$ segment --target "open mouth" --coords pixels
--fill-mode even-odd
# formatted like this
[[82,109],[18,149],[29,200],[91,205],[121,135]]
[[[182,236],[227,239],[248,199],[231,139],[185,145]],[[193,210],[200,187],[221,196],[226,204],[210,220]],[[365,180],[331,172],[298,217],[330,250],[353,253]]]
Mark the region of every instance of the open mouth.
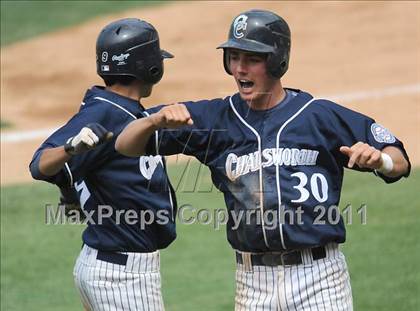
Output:
[[243,89],[247,89],[252,88],[252,87],[254,84],[255,83],[249,80],[241,79],[238,80],[238,81],[240,85],[241,88]]

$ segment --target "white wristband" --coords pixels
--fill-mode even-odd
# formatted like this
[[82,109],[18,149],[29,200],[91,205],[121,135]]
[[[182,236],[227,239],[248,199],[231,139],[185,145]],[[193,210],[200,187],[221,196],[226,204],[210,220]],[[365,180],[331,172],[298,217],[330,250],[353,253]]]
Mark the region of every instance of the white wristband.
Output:
[[382,164],[380,168],[377,171],[383,174],[385,174],[389,173],[393,170],[393,166],[394,166],[392,158],[387,154],[385,153],[381,153]]

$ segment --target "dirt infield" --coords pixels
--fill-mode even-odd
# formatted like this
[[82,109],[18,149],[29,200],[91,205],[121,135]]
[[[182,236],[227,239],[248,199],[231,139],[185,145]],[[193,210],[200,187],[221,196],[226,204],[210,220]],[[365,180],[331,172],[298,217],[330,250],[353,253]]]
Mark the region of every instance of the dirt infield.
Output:
[[[83,24],[12,45],[1,50],[1,119],[12,123],[14,127],[1,132],[43,129],[61,124],[76,111],[87,87],[101,82],[95,72],[95,55],[94,51],[96,36],[103,26],[112,20],[124,17],[138,17],[153,23],[160,33],[162,47],[173,53],[176,58],[165,63],[165,75],[161,83],[155,87],[154,95],[142,103],[146,105],[204,98],[221,97],[235,92],[234,82],[223,70],[220,52],[214,48],[226,38],[228,28],[233,17],[240,12],[252,8],[263,8],[276,11],[288,21],[292,31],[292,52],[290,68],[284,79],[285,86],[303,89],[317,95],[366,93],[358,99],[343,102],[344,105],[370,115],[390,129],[405,142],[413,164],[420,165],[420,150],[418,143],[420,126],[419,91],[401,92],[397,89],[408,85],[420,87],[420,2],[301,2],[245,2],[177,2],[162,7],[142,9],[99,18]],[[34,150],[43,139],[30,141],[1,143],[1,185],[31,180],[26,167]],[[385,91],[397,87],[395,92]],[[369,95],[371,90],[378,90],[374,94]]]

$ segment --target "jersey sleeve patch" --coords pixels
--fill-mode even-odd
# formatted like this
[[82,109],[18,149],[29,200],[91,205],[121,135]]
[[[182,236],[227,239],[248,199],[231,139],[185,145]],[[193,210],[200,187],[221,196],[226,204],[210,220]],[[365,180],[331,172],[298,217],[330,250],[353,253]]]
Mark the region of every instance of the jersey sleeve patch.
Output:
[[377,123],[373,123],[371,126],[371,131],[375,140],[380,143],[393,143],[397,140],[396,139],[392,133],[387,129],[381,125]]

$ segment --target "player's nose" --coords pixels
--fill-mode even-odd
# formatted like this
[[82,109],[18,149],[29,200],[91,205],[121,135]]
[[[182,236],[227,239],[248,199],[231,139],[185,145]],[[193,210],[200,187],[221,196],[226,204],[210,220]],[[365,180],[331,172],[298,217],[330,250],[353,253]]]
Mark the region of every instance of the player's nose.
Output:
[[237,73],[241,75],[245,75],[247,72],[247,65],[245,61],[244,63],[244,59],[243,61],[242,59],[238,61],[236,65],[236,69]]

